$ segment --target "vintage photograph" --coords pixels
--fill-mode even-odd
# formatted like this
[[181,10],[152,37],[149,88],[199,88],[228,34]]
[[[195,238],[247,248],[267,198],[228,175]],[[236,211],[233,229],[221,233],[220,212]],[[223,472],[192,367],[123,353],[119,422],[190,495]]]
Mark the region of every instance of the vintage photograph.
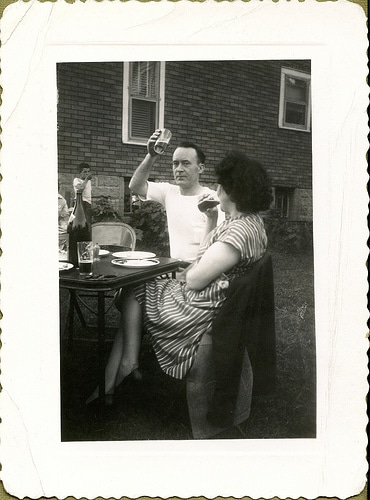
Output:
[[366,456],[368,348],[367,326],[368,184],[366,153],[368,149],[367,17],[354,1],[318,2],[203,1],[116,2],[42,2],[32,0],[8,5],[1,20],[1,205],[1,478],[6,492],[16,498],[285,498],[350,497],[363,491],[368,467]]
[[316,438],[316,369],[313,240],[312,171],[311,60],[265,60],[226,60],[95,62],[65,62],[57,64],[58,229],[59,233],[61,441],[95,441]]

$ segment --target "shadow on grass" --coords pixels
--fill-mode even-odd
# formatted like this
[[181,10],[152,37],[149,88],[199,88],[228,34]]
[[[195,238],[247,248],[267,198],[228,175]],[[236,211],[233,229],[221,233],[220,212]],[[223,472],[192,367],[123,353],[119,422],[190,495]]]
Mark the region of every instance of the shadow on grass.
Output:
[[[61,390],[62,420],[61,437],[63,441],[188,440],[192,437],[186,402],[185,383],[167,376],[161,371],[148,341],[144,338],[140,362],[145,377],[141,383],[129,382],[124,383],[114,405],[101,412],[96,409],[88,409],[84,402],[95,387],[98,379],[97,366],[97,342],[80,329],[76,320],[76,338],[70,350],[65,341],[61,341]],[[312,255],[301,256],[274,254],[276,332],[277,338],[277,368],[278,376],[276,392],[271,396],[254,396],[250,416],[243,427],[246,439],[314,438],[316,434],[316,382],[313,277]],[[230,429],[215,438],[241,439],[243,435],[236,429]],[[118,314],[113,307],[108,316],[108,324],[115,326],[118,321]],[[110,351],[111,341],[106,343],[106,356]]]

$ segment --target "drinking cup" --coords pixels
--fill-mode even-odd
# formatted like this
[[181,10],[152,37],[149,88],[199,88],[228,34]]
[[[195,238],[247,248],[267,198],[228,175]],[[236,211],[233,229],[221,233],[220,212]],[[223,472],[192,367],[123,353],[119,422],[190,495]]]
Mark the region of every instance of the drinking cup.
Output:
[[215,207],[220,203],[216,197],[212,196],[207,196],[209,197],[202,198],[201,201],[198,202],[198,208],[201,212],[205,212],[206,210],[211,209]]
[[93,244],[93,250],[94,262],[99,259],[100,246],[98,244],[94,243]]
[[93,244],[93,273],[97,272],[96,271],[96,266],[100,259],[99,254],[100,250],[100,246],[98,244],[94,243]]
[[94,243],[91,241],[83,241],[81,242],[77,242],[77,249],[79,269],[80,274],[84,276],[89,276],[93,274],[94,249]]
[[164,153],[170,142],[172,135],[171,130],[165,128],[161,130],[161,134],[160,135],[156,141],[154,147],[154,151],[158,154],[160,155]]

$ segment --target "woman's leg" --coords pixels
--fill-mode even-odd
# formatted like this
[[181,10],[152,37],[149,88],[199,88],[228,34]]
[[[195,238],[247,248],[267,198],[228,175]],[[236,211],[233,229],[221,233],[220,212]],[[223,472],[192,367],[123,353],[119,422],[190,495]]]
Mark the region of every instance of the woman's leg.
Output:
[[122,353],[115,381],[115,386],[119,385],[126,376],[139,366],[139,355],[141,343],[142,325],[142,309],[135,296],[132,292],[122,301],[121,318],[121,331],[123,332]]
[[[131,291],[126,296],[122,291],[122,296],[120,326],[117,331],[105,370],[105,394],[112,394],[117,385],[138,366],[138,361],[141,342],[142,314],[141,307]],[[98,397],[98,387],[85,402],[89,403]]]

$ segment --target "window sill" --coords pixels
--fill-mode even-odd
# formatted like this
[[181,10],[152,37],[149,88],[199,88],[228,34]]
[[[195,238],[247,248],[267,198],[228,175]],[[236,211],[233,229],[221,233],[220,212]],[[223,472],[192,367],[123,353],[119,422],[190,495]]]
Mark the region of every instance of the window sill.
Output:
[[127,140],[123,139],[122,142],[124,144],[136,145],[145,146],[147,145],[147,140],[139,141],[141,140]]
[[310,133],[311,131],[310,129],[306,129],[292,126],[289,126],[279,125],[279,128],[287,130],[291,130],[303,132]]

